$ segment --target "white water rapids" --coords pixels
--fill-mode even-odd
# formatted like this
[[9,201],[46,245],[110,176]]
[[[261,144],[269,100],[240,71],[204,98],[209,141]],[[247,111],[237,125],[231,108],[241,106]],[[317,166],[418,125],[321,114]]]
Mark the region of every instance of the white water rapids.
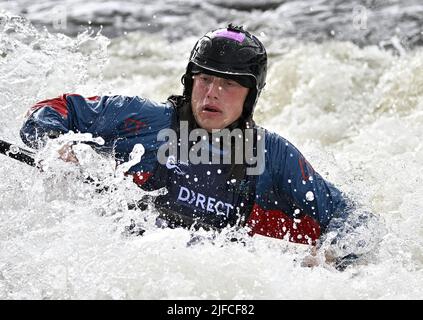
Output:
[[[48,161],[48,171],[42,172],[0,154],[0,299],[423,299],[423,51],[419,47],[403,51],[401,56],[369,44],[361,48],[348,41],[304,42],[290,38],[276,39],[261,35],[269,54],[269,70],[266,88],[260,99],[256,113],[257,123],[277,132],[297,146],[320,174],[337,185],[367,209],[382,217],[385,227],[381,244],[368,261],[340,272],[324,264],[314,268],[301,267],[301,262],[309,252],[309,248],[259,236],[249,239],[246,245],[226,241],[223,235],[212,242],[189,246],[190,232],[180,229],[159,229],[154,226],[155,211],[151,207],[145,211],[127,210],[127,203],[141,198],[145,193],[121,174],[116,174],[113,160],[101,156],[86,148],[78,149],[82,168],[55,160],[53,143]],[[181,93],[180,78],[197,35],[171,42],[157,33],[133,32],[113,40],[101,35],[84,33],[71,37],[35,28],[24,20],[3,15],[0,43],[0,138],[20,144],[19,131],[25,112],[35,102],[67,93],[79,93],[87,96],[117,94],[142,96],[163,102],[169,95]],[[84,174],[105,179],[116,189],[103,194],[96,193],[95,187],[81,182]],[[125,234],[125,228],[131,224],[131,219],[147,229],[142,237]],[[368,236],[380,231],[377,225]]]

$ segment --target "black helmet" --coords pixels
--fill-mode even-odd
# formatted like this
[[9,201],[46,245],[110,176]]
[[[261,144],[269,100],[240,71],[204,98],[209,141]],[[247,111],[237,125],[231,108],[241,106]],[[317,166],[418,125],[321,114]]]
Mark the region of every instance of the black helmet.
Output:
[[191,52],[190,58],[186,70],[186,72],[182,79],[184,90],[183,94],[187,99],[191,99],[192,88],[193,82],[192,77],[193,73],[200,72],[213,74],[221,77],[233,79],[243,85],[251,88],[244,104],[243,115],[246,118],[251,116],[253,112],[259,96],[265,84],[267,69],[267,56],[266,51],[263,45],[255,36],[244,30],[242,26],[240,27],[229,24],[228,28],[219,29],[209,32],[199,39]]

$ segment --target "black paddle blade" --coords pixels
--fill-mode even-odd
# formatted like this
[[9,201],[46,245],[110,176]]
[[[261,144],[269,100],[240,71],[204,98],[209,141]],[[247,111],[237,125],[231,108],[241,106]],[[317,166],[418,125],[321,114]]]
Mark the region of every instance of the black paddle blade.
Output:
[[37,163],[35,162],[34,157],[35,153],[31,151],[12,144],[8,142],[1,140],[0,141],[0,153],[1,153],[9,157],[27,164],[31,166],[37,167]]

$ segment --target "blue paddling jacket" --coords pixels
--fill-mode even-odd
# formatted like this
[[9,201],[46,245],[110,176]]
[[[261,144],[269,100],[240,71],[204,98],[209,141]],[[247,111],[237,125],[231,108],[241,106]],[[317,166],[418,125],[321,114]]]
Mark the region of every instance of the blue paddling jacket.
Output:
[[314,244],[323,233],[327,232],[330,220],[345,213],[346,203],[340,191],[316,172],[294,145],[277,134],[264,130],[265,162],[264,172],[255,176],[246,176],[242,179],[228,179],[231,165],[219,164],[195,164],[179,161],[163,164],[159,163],[157,153],[163,142],[158,139],[159,132],[163,129],[176,127],[178,120],[178,109],[170,99],[164,103],[157,103],[141,97],[113,96],[91,97],[87,98],[76,94],[65,94],[60,97],[39,102],[31,108],[20,132],[22,140],[30,147],[37,148],[42,146],[46,138],[69,132],[91,133],[95,137],[102,137],[106,142],[100,149],[114,154],[118,161],[126,161],[135,144],[142,144],[146,150],[140,162],[131,168],[128,173],[133,175],[133,181],[146,190],[153,190],[165,187],[168,191],[166,195],[159,196],[155,202],[161,216],[173,225],[196,225],[220,229],[228,225],[237,225],[245,226],[251,235],[258,234],[305,244]]

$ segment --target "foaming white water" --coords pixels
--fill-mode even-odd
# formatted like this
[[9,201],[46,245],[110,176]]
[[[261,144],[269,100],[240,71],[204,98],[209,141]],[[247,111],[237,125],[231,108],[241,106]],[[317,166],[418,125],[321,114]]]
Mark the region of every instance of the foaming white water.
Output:
[[[102,74],[102,68],[107,60],[107,46],[110,40],[100,35],[92,35],[86,32],[81,34],[76,38],[72,39],[61,34],[51,34],[46,31],[42,32],[38,31],[22,17],[1,15],[0,62],[1,69],[0,78],[0,85],[2,89],[0,93],[1,104],[0,109],[4,114],[0,121],[0,134],[14,137],[18,131],[21,119],[26,107],[48,97],[54,97],[67,92],[82,91],[87,94],[83,89],[88,89],[89,93],[94,95],[105,90],[101,80]],[[97,80],[90,86],[90,79]]]
[[[360,49],[349,43],[310,44],[287,40],[282,49],[270,46],[270,63],[268,85],[257,109],[258,123],[277,132],[291,141],[305,154],[318,172],[338,185],[366,208],[384,218],[386,230],[380,247],[366,263],[339,272],[325,265],[313,268],[302,267],[301,262],[309,251],[307,247],[261,237],[246,239],[246,244],[227,242],[225,234],[190,246],[190,232],[185,230],[158,229],[154,225],[155,210],[150,206],[144,211],[128,209],[127,203],[146,195],[128,179],[117,177],[113,160],[102,157],[87,149],[79,149],[82,167],[55,161],[54,153],[50,154],[49,171],[41,172],[2,156],[0,194],[0,299],[156,299],[179,298],[208,299],[366,299],[423,298],[422,209],[422,149],[423,93],[422,50],[415,50],[400,58],[374,47]],[[2,102],[1,137],[18,141],[18,131],[22,121],[21,116],[33,102],[68,92],[77,92],[88,95],[107,94],[140,95],[162,101],[170,94],[181,92],[180,78],[195,38],[190,38],[178,43],[170,43],[156,36],[137,33],[111,41],[101,36],[82,35],[76,39],[39,32],[23,23],[16,32],[2,33],[1,50],[8,54],[0,57],[0,93]],[[94,185],[82,182],[85,173],[108,181],[114,187],[99,194]],[[146,231],[143,236],[136,236],[127,231],[132,220]],[[373,233],[380,232],[375,225]]]

